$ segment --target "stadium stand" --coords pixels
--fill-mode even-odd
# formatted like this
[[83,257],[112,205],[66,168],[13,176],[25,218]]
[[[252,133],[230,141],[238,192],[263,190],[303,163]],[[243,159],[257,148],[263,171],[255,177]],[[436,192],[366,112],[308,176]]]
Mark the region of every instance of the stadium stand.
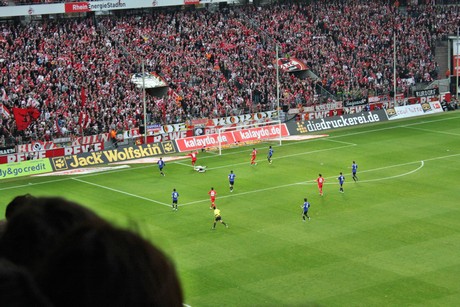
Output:
[[[443,74],[434,60],[435,43],[454,33],[459,21],[459,5],[447,10],[442,6],[427,5],[412,7],[396,7],[386,1],[311,1],[307,4],[295,3],[275,4],[263,7],[245,6],[226,7],[213,13],[206,10],[156,10],[146,15],[96,16],[81,19],[36,21],[26,24],[0,24],[0,87],[3,104],[9,114],[3,116],[0,140],[3,144],[18,144],[32,140],[48,140],[63,136],[97,134],[114,128],[125,129],[138,127],[143,118],[142,92],[130,82],[130,75],[141,70],[142,61],[148,72],[155,72],[169,84],[168,94],[162,98],[147,95],[148,122],[162,124],[177,123],[204,117],[213,118],[275,109],[276,105],[276,76],[274,72],[275,46],[280,45],[280,57],[301,59],[310,70],[311,76],[307,78],[288,73],[280,74],[280,104],[290,107],[314,105],[332,99],[349,99],[389,93],[393,90],[393,36],[397,42],[397,91],[408,94],[413,83],[433,81]],[[39,118],[26,129],[19,131],[12,111],[13,107],[38,109]]]

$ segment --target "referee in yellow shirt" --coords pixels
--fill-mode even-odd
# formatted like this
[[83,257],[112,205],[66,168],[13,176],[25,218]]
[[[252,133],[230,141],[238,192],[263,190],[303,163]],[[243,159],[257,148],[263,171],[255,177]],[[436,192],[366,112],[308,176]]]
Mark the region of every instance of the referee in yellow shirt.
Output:
[[228,227],[228,226],[222,219],[220,210],[216,208],[214,210],[214,221],[212,229],[213,231],[214,229],[215,231],[217,222],[219,222],[223,224],[227,229]]

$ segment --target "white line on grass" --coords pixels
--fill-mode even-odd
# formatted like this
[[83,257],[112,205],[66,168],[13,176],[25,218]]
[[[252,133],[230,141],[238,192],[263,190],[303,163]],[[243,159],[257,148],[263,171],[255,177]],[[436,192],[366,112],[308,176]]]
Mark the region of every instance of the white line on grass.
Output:
[[[369,182],[380,181],[385,180],[392,179],[409,175],[416,172],[422,168],[424,167],[424,161],[420,161],[421,163],[421,164],[417,169],[401,174],[387,177],[374,179],[370,179],[361,181],[359,182]],[[411,162],[410,164],[412,164]]]
[[[364,180],[359,182],[368,182],[385,180],[405,176],[415,172],[422,168],[424,165],[424,161],[417,161],[408,163],[393,165],[360,172],[362,173],[375,171],[408,165],[416,163],[421,162],[421,165],[416,169],[405,173],[387,177],[369,180]],[[112,191],[151,202],[163,205],[168,207],[171,205],[141,196],[127,192],[105,186],[93,183],[83,180],[75,178],[70,179],[83,183]],[[221,198],[226,198],[230,197],[234,195],[243,195],[262,192],[270,190],[282,188],[296,185],[303,184],[315,183],[315,180],[311,180],[309,181],[299,182],[282,185],[275,186],[267,188],[249,191],[220,197]],[[193,204],[208,201],[208,199],[204,200],[200,200],[187,203],[179,205],[180,206],[192,205]],[[335,177],[327,177],[327,179],[333,178]]]
[[353,143],[341,141],[336,140],[327,138],[322,138],[324,139],[317,139],[320,140],[326,141],[339,143],[344,144],[346,144],[352,146],[357,146],[357,144],[355,143]]
[[443,131],[439,131],[428,129],[419,128],[415,127],[403,126],[405,128],[427,132],[433,133],[437,133],[442,134],[456,136],[460,136],[460,134],[447,132]]
[[192,168],[194,167],[192,165],[180,162],[176,162],[178,161],[172,163],[182,165],[189,167],[193,167]]
[[[361,183],[366,182],[381,181],[409,175],[421,169],[424,165],[424,161],[415,161],[411,162],[383,167],[364,171],[360,172],[361,173],[366,172],[370,172],[397,167],[418,163],[420,163],[419,167],[415,169],[405,173],[392,176],[360,181]],[[255,193],[263,192],[276,189],[298,185],[311,184],[315,184],[317,180],[311,180],[275,186],[262,189],[260,189],[228,195],[223,196],[219,197],[220,199],[235,196],[245,195]],[[204,202],[209,201],[209,198],[204,200],[199,200],[179,205],[184,206]],[[327,177],[324,179],[332,179],[336,176],[332,176],[331,177]],[[337,184],[335,183],[326,183],[327,184]]]
[[[335,140],[338,138],[342,138],[351,136],[355,135],[371,133],[393,129],[400,128],[406,128],[412,126],[432,123],[437,122],[450,120],[455,119],[459,119],[456,117],[449,118],[445,118],[433,120],[428,120],[416,122],[417,123],[403,124],[389,127],[374,129],[367,129],[364,131],[356,132],[352,133],[348,133],[344,135],[330,136],[326,138],[317,138],[298,141],[293,142],[285,143],[281,146],[292,146],[297,145],[300,143],[316,142],[321,141],[325,141],[341,143],[351,146],[357,146],[358,144],[342,141]],[[235,151],[223,153],[222,156],[239,154],[243,152],[247,152],[247,150],[243,150],[239,151]],[[318,151],[311,151],[313,152],[308,152],[286,156],[277,156],[277,159],[299,155],[320,152]],[[202,159],[207,159],[220,157],[216,152],[214,156],[203,157]],[[241,163],[239,164],[231,164],[234,165],[241,165],[247,163]],[[337,147],[335,149],[345,148],[343,147]],[[404,119],[400,121],[405,121]],[[178,163],[177,161],[173,163]],[[221,166],[217,168],[222,168]]]
[[[340,149],[355,146],[357,145],[349,142],[348,145],[335,147],[326,149],[315,150],[311,151],[303,152],[289,155],[277,156],[277,159],[281,159],[293,157],[295,156],[306,155],[322,152]],[[208,168],[208,170],[212,170],[217,169],[226,168],[230,167],[227,165],[223,166],[220,166],[216,167]],[[244,165],[249,164],[249,159],[247,162],[235,163],[230,166],[241,165]]]
[[[356,146],[357,144],[333,140],[337,138],[346,137],[359,134],[372,133],[378,131],[382,131],[392,129],[424,124],[455,119],[458,118],[443,118],[438,120],[423,121],[415,123],[377,129],[367,130],[359,132],[353,133],[348,133],[344,135],[333,136],[326,139],[325,138],[313,139],[302,141],[298,141],[283,145],[284,146],[296,145],[300,143],[310,142],[315,141],[325,141],[323,140],[341,142],[346,144],[350,144],[349,146]],[[40,185],[53,183],[67,180],[71,180],[74,178],[61,178],[30,184],[25,184],[16,186],[6,187],[0,188],[0,191],[21,188],[32,185]],[[133,167],[129,169],[124,169],[107,171],[111,173],[129,171],[145,168],[156,167],[156,165],[145,165],[143,166]],[[343,148],[348,146],[344,146],[342,147],[337,147],[330,149],[321,150],[306,152],[298,154],[282,156],[278,156],[277,159],[286,158],[297,155],[308,154],[315,153],[327,150],[331,150]],[[442,159],[446,158],[459,156],[460,154],[452,154],[452,155],[437,157],[426,159],[423,161],[428,161]],[[97,173],[82,175],[78,177],[83,178],[94,176],[98,176],[106,174],[107,172],[103,173]],[[237,154],[243,151],[227,153],[223,154],[224,155]],[[223,168],[231,166],[214,167],[213,169]],[[237,165],[243,165],[247,163],[240,163],[238,164],[233,164],[230,166]],[[219,157],[218,155],[211,157],[206,157],[209,158]],[[172,162],[178,164],[181,162]]]
[[170,207],[169,206],[171,205],[141,196],[127,192],[105,186],[93,183],[83,180],[75,178],[72,178],[72,180],[73,180],[90,185],[92,185],[101,188],[126,195],[144,200],[162,205]]
[[31,183],[19,185],[7,187],[0,188],[0,191],[14,189],[26,187],[30,187],[32,185],[40,185],[44,184],[53,183],[70,180],[70,178],[58,178],[60,179],[56,179],[45,181],[38,183]]
[[[452,120],[458,120],[458,118],[456,117],[448,117],[450,118],[445,118],[433,120],[422,120],[415,123],[397,125],[395,126],[381,128],[375,129],[369,130],[371,129],[367,129],[363,131],[348,133],[345,135],[330,136],[329,139],[340,138],[345,137],[362,134],[370,133],[388,130],[400,128],[405,128],[411,126],[426,124],[443,121]],[[413,120],[411,119],[406,119],[409,120]]]

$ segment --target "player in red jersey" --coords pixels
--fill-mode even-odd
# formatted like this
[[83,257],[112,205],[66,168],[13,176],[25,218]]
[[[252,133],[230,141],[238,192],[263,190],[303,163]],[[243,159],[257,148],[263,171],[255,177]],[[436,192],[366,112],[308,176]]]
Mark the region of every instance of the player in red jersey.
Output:
[[325,181],[325,180],[320,173],[319,176],[316,180],[317,182],[320,195],[323,196],[323,184]]
[[249,164],[253,165],[257,165],[256,160],[257,151],[254,147],[253,150],[251,154],[251,163]]
[[198,152],[196,151],[194,151],[190,153],[187,155],[191,157],[191,162],[193,167],[194,167],[197,160],[197,156]]
[[212,186],[211,189],[208,193],[210,195],[211,205],[210,209],[214,209],[216,208],[215,204],[215,200],[217,193]]

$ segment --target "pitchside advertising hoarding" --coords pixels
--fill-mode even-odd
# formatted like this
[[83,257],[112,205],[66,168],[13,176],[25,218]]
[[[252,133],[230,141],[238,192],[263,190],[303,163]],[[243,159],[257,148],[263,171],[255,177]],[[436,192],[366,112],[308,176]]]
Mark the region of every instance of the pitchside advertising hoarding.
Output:
[[24,176],[41,174],[50,172],[54,171],[49,160],[50,159],[41,159],[37,160],[32,160],[23,162],[0,165],[0,179],[16,178]]
[[366,124],[375,123],[388,120],[388,118],[384,110],[379,110],[375,111],[365,112],[360,113],[350,114],[339,116],[328,117],[321,119],[304,121],[292,122],[288,122],[288,127],[291,134],[304,134],[312,132],[317,132],[326,130],[337,129],[347,127],[351,127]]
[[168,154],[172,154],[178,151],[174,141],[166,142],[122,148],[122,149],[106,150],[97,152],[84,153],[75,155],[52,158],[50,159],[52,167],[54,171],[61,171],[75,169],[88,166],[95,166],[112,163],[122,162],[130,160],[137,159],[160,156]]
[[220,146],[243,144],[247,142],[252,142],[264,139],[276,139],[276,138],[288,136],[289,134],[286,124],[281,124],[279,125],[275,125],[228,131],[226,131],[219,133],[195,136],[176,140],[178,150],[182,152],[186,151],[199,150],[203,148],[214,148]]
[[438,113],[443,112],[442,106],[439,101],[435,102],[428,102],[421,104],[408,105],[404,106],[400,106],[392,108],[386,110],[389,120],[392,120],[405,118],[419,116],[427,114]]
[[[104,144],[110,141],[109,133],[104,133],[97,135],[76,137],[71,139],[67,138],[56,139],[52,141],[33,141],[29,144],[20,144],[16,147],[6,148],[7,147],[0,148],[0,164],[24,161],[28,159],[41,159],[72,155],[92,151],[99,151],[105,149]],[[254,124],[258,122],[267,122],[278,116],[276,110],[256,113],[218,118],[214,119],[201,119],[201,121],[193,121],[192,126],[182,123],[163,125],[156,125],[148,126],[148,143],[160,143],[197,135],[217,133],[221,127],[235,127],[244,124]],[[124,132],[119,140],[120,144],[127,140],[136,140],[144,138],[136,127]]]
[[104,149],[103,143],[94,143],[85,145],[73,146],[58,148],[44,150],[40,150],[41,146],[29,151],[16,153],[12,153],[5,155],[0,155],[0,164],[20,162],[29,159],[42,159],[55,157],[62,156],[66,156],[85,152],[94,151],[99,151]]

